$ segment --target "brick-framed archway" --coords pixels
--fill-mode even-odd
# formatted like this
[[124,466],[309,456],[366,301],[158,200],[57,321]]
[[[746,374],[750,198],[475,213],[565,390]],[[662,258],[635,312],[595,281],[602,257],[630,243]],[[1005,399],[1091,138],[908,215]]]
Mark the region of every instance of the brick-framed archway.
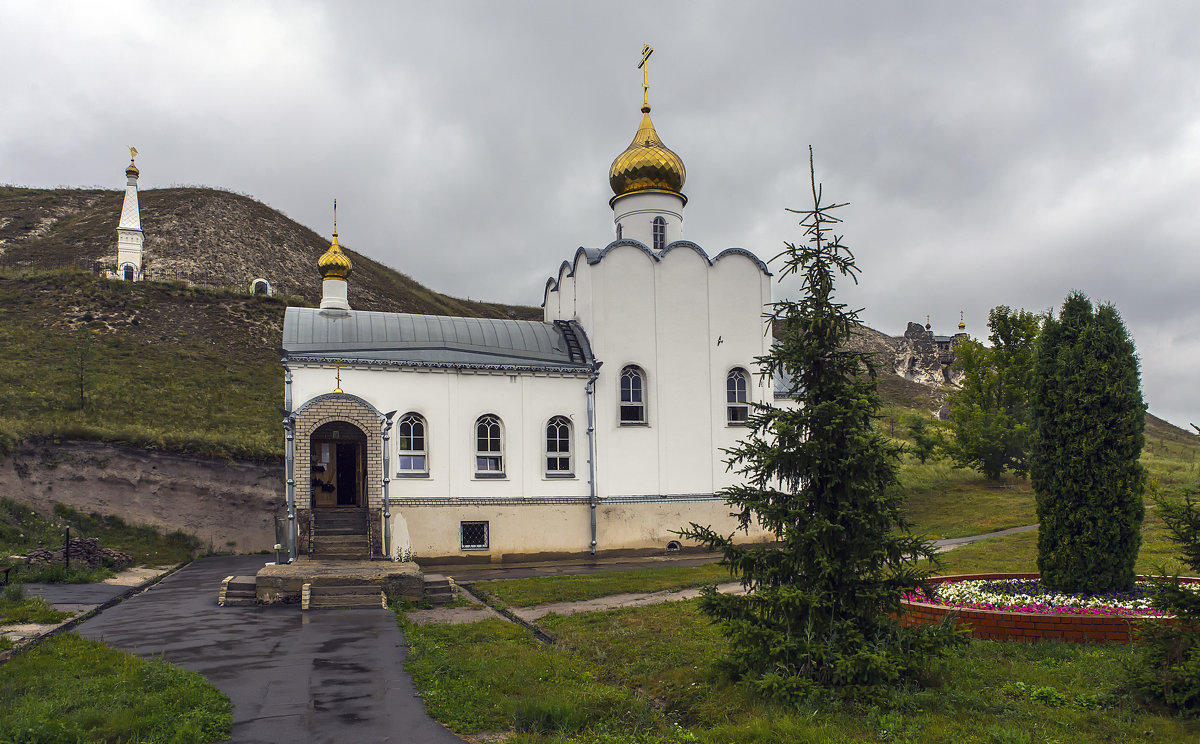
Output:
[[360,430],[366,438],[365,456],[364,489],[371,556],[382,557],[383,549],[381,537],[383,502],[382,490],[383,456],[382,426],[385,420],[375,407],[360,397],[346,393],[328,393],[313,398],[301,405],[293,414],[295,443],[294,468],[296,487],[296,512],[299,543],[297,547],[300,554],[311,554],[312,516],[311,470],[313,461],[311,449],[312,435],[321,426],[334,422],[348,424]]

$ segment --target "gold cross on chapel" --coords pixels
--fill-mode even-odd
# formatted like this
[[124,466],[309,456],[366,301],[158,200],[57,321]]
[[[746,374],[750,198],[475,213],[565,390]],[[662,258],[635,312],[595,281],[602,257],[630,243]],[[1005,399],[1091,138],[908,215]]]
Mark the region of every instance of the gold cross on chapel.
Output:
[[648,106],[648,60],[653,53],[654,49],[645,43],[642,53],[642,57],[637,67],[643,70],[644,80],[643,79],[644,97],[644,106]]
[[339,363],[335,364],[336,370],[337,385],[333,393],[344,393],[340,386],[341,381],[340,376],[340,371],[343,366]]

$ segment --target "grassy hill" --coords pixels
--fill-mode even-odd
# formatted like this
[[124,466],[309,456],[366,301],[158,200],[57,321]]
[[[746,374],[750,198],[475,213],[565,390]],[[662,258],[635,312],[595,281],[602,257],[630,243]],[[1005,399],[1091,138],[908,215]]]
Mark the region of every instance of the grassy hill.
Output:
[[[147,189],[139,193],[141,221],[146,236],[144,269],[147,279],[229,288],[246,294],[253,279],[266,278],[276,293],[301,298],[311,305],[319,302],[322,287],[315,263],[331,241],[248,196],[210,188]],[[124,191],[76,189],[31,189],[0,186],[0,269],[30,270],[71,269],[84,271],[115,266],[116,229]],[[537,308],[462,300],[432,291],[411,278],[343,246],[356,267],[350,283],[349,301],[354,308],[367,310],[533,319],[541,316]]]
[[[104,190],[0,188],[0,341],[5,363],[0,366],[0,453],[18,440],[34,437],[82,438],[211,455],[275,460],[283,457],[279,410],[282,400],[282,371],[278,356],[285,305],[317,305],[321,290],[315,263],[330,241],[249,197],[215,189],[178,188],[141,191],[141,217],[146,236],[146,282],[135,283],[105,280],[94,272],[115,263],[115,232],[124,192]],[[542,315],[537,308],[461,300],[428,289],[407,276],[347,249],[356,268],[350,283],[350,302],[357,309],[469,316],[533,319]],[[248,287],[256,278],[267,278],[276,297],[250,297]]]

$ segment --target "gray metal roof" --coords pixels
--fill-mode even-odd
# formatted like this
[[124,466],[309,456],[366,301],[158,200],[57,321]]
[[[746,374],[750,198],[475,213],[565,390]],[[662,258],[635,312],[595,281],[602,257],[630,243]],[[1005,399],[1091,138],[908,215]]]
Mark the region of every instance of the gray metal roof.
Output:
[[346,361],[411,366],[500,369],[583,370],[590,368],[593,358],[585,333],[578,324],[358,311],[324,312],[315,308],[288,307],[285,314],[283,347],[289,359],[304,361]]

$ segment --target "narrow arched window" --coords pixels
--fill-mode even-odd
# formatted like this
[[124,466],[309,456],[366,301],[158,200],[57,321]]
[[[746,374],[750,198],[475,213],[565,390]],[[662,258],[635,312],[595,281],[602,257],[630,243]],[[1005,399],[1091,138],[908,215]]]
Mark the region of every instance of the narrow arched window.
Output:
[[616,229],[616,236],[618,240],[623,238],[623,225],[620,223],[618,223]]
[[503,449],[503,429],[501,421],[495,415],[489,414],[476,419],[475,433],[476,477],[500,477],[504,476]]
[[731,425],[744,425],[748,420],[749,415],[748,392],[748,375],[744,369],[736,368],[729,372],[727,379],[727,422]]
[[411,412],[403,415],[397,425],[398,459],[397,473],[403,476],[424,475],[428,473],[428,461],[426,423],[425,419],[418,413]]
[[653,249],[659,252],[665,248],[666,226],[665,218],[660,217],[655,217],[653,221]]
[[646,422],[645,399],[645,381],[644,374],[640,368],[630,364],[622,370],[620,381],[620,397],[619,418],[620,424],[637,424]]
[[548,421],[546,429],[546,476],[551,477],[566,477],[573,475],[573,457],[571,437],[571,423],[569,419],[563,416],[555,416]]

